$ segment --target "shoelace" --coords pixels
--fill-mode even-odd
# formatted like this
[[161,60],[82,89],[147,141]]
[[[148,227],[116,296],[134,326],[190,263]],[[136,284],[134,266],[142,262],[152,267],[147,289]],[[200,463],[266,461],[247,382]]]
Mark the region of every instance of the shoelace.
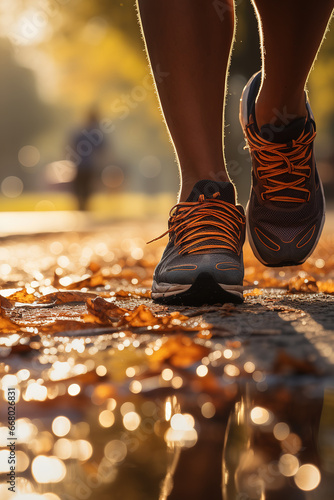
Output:
[[[252,118],[246,128],[248,144],[248,148],[254,153],[255,152],[260,166],[257,167],[255,173],[258,179],[262,181],[264,190],[261,194],[263,200],[303,203],[309,201],[310,195],[310,191],[305,186],[306,179],[310,177],[311,173],[311,168],[309,164],[312,156],[312,147],[310,147],[316,135],[316,132],[307,132],[303,131],[297,140],[293,140],[288,144],[271,143],[260,137],[251,126],[254,122]],[[289,182],[285,182],[276,178],[283,174],[290,174],[297,177]],[[296,191],[296,196],[290,196],[278,195],[281,191],[287,189]],[[300,197],[300,193],[306,193],[306,198]]]
[[[239,212],[235,205],[217,199],[219,192],[213,193],[213,198],[205,199],[203,194],[200,195],[197,202],[181,202],[172,207],[169,216],[169,229],[161,235],[147,243],[155,241],[170,233],[175,235],[175,245],[180,246],[179,254],[192,253],[200,253],[203,251],[218,249],[227,249],[239,254],[241,249],[240,241],[241,233],[240,225],[245,225],[245,216]],[[214,243],[207,244],[208,240],[214,240]]]

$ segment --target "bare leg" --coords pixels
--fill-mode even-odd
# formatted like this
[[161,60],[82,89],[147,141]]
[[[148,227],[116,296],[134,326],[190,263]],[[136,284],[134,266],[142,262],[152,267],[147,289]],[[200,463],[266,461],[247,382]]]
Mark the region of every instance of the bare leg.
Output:
[[306,111],[304,93],[305,85],[323,38],[334,4],[334,0],[252,0],[258,17],[261,41],[263,67],[262,84],[256,104],[256,119],[259,127],[267,123],[276,123],[285,125],[294,118],[306,116]]
[[227,71],[234,32],[234,15],[233,0],[227,0],[223,15],[219,16],[215,8],[215,2],[204,0],[137,0],[142,27],[153,72],[158,67],[169,76],[155,79],[165,119],[177,153],[181,174],[181,186],[180,201],[185,201],[195,182],[202,179],[229,180],[226,172],[222,142],[223,130],[223,114]]

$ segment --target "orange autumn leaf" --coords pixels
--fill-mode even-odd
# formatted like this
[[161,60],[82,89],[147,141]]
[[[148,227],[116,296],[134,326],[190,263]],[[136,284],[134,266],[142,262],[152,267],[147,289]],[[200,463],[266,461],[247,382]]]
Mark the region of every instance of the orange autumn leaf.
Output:
[[89,312],[103,322],[110,322],[115,321],[124,316],[124,314],[129,312],[127,309],[121,308],[113,303],[109,302],[104,299],[100,297],[96,297],[95,299],[88,298],[86,304],[87,302],[87,308]]
[[66,320],[61,319],[54,322],[48,323],[38,326],[38,331],[42,333],[51,333],[49,334],[61,333],[67,331],[72,331],[89,329],[97,324],[101,327],[101,324],[97,318],[90,315],[86,315],[82,318],[82,322],[76,321],[70,319]]
[[154,351],[149,360],[154,363],[159,363],[167,362],[176,367],[187,367],[201,360],[201,359],[209,354],[210,349],[202,345],[196,343],[190,338],[184,335],[179,335],[168,338],[157,351]]
[[88,267],[93,273],[97,273],[101,269],[101,265],[98,263],[94,261],[91,261]]
[[161,316],[155,316],[146,305],[142,304],[126,315],[121,319],[117,326],[121,326],[127,324],[132,327],[158,326],[160,325],[164,330],[164,327],[168,327],[168,329],[174,329],[181,324],[181,322],[186,320],[189,318],[183,315],[178,312],[173,312],[169,315]]
[[42,297],[37,301],[40,303],[53,303],[56,305],[69,303],[74,302],[85,302],[88,298],[92,298],[97,296],[92,293],[76,292],[63,292],[59,291],[52,293],[48,294]]
[[33,294],[28,293],[26,289],[22,289],[7,297],[8,300],[12,302],[28,303],[32,303],[36,301],[37,297]]
[[103,321],[96,315],[91,313],[86,313],[88,314],[83,315],[82,320],[84,323],[95,324],[104,325],[109,324],[109,320]]
[[186,316],[182,314],[177,311],[173,312],[170,315],[161,317],[161,320],[162,324],[167,325],[171,325],[169,324],[175,325],[179,325],[180,323],[189,319],[188,316]]
[[113,292],[112,295],[113,297],[122,298],[128,298],[132,296],[131,292],[124,290],[120,290],[116,292]]
[[112,296],[119,298],[125,298],[125,299],[134,297],[135,298],[151,298],[151,291],[149,290],[143,291],[137,290],[133,291],[119,290],[115,292],[113,292]]
[[[135,279],[139,280],[140,278],[138,274],[131,269],[129,268],[125,269],[123,269],[116,277],[118,278],[125,279],[129,281],[133,279]],[[115,277],[113,276],[112,276],[110,277]]]
[[316,281],[313,277],[308,275],[306,277],[303,272],[302,276],[301,274],[294,277],[289,280],[287,285],[289,293],[317,293],[319,290]]
[[11,321],[9,318],[2,316],[0,318],[0,333],[2,334],[6,334],[16,332],[21,330],[20,326]]
[[137,327],[152,326],[159,324],[158,318],[150,311],[148,307],[142,304],[134,309],[128,316],[124,316],[119,322],[117,326],[121,326],[127,324],[133,327]]
[[319,281],[317,281],[317,284],[319,292],[321,292],[329,294],[334,294],[334,281],[330,279],[331,280],[323,281],[325,282]]
[[245,291],[244,296],[259,296],[263,294],[263,290],[262,290],[258,288],[255,288],[249,291],[250,292],[246,292]]

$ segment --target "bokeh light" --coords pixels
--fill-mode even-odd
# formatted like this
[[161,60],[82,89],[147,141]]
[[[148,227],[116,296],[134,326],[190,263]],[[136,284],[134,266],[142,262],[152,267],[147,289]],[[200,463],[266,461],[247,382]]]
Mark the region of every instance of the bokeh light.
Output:
[[58,416],[53,420],[52,425],[52,430],[55,435],[59,437],[62,437],[68,434],[70,430],[71,426],[71,422],[70,421],[67,417],[63,416]]
[[26,167],[33,167],[37,165],[37,164],[40,160],[40,153],[38,149],[34,146],[30,145],[26,145],[21,148],[18,153],[18,158],[21,164]]
[[22,194],[24,186],[22,181],[19,177],[15,176],[7,176],[1,183],[1,192],[3,196],[10,198],[16,198]]
[[115,420],[115,417],[112,411],[108,410],[103,410],[99,415],[99,422],[102,427],[110,427],[114,424]]
[[68,394],[72,396],[75,396],[79,394],[81,389],[80,385],[75,383],[73,384],[71,384],[68,388]]
[[283,422],[279,422],[274,426],[273,433],[276,439],[282,441],[286,439],[289,436],[290,430],[289,426],[285,423]]
[[287,477],[294,476],[297,472],[299,468],[299,462],[297,458],[293,455],[289,454],[283,454],[280,458],[278,466],[281,473],[282,474]]
[[208,418],[212,418],[215,415],[216,411],[216,409],[213,403],[208,401],[201,406],[201,412],[204,417],[210,419]]
[[127,448],[126,444],[122,441],[118,440],[113,440],[108,442],[105,446],[104,451],[105,457],[113,463],[117,463],[122,462],[125,458],[127,454]]
[[296,484],[301,490],[306,491],[310,491],[316,489],[319,484],[321,480],[321,475],[319,469],[315,466],[311,464],[303,464],[299,469],[294,478]]
[[264,425],[268,424],[272,421],[273,417],[273,416],[270,411],[264,408],[260,407],[254,407],[251,411],[250,416],[253,423],[257,425]]
[[134,431],[135,430],[139,427],[141,420],[139,414],[133,411],[131,411],[126,413],[123,417],[123,424],[126,429],[130,431]]
[[50,483],[56,483],[61,481],[65,478],[66,474],[66,468],[64,462],[58,458],[54,456],[48,456],[40,455],[33,459],[32,466],[32,473],[36,481],[43,484]]
[[162,168],[160,159],[159,158],[155,156],[150,155],[145,157],[140,161],[138,166],[139,170],[144,177],[149,178],[153,178],[157,177],[160,173]]

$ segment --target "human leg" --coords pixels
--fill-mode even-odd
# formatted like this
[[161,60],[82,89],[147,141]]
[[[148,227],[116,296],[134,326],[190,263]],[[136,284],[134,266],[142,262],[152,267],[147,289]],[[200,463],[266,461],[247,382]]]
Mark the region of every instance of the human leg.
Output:
[[[328,0],[318,5],[315,0],[301,1],[253,0],[257,10],[260,28],[263,58],[262,71],[253,77],[245,87],[241,101],[240,112],[241,122],[252,158],[252,187],[247,210],[247,228],[251,246],[258,259],[267,266],[300,265],[311,255],[319,240],[325,219],[325,204],[323,190],[316,166],[313,144],[316,133],[314,118],[305,94],[305,82],[324,35],[334,2]],[[319,10],[318,16],[313,31],[312,22]]]
[[169,241],[153,276],[152,299],[172,303],[242,302],[243,264],[242,251],[245,229],[245,219],[243,208],[235,204],[235,192],[226,172],[222,147],[224,102],[226,77],[234,29],[234,17],[233,0],[226,0],[226,8],[223,16],[217,14],[213,3],[206,0],[137,0],[147,50],[153,70],[160,67],[168,77],[155,79],[165,119],[178,156],[181,176],[180,202],[172,209],[169,220]]
[[307,79],[323,39],[334,4],[333,0],[252,0],[258,17],[262,56],[262,78],[261,87],[255,104],[257,124],[259,128],[265,124],[274,122],[285,125],[297,117],[307,117],[304,92]]
[[153,73],[159,67],[167,76],[155,79],[164,116],[174,145],[176,150],[180,168],[181,186],[180,201],[185,201],[197,181],[210,178],[228,182],[222,146],[224,103],[227,71],[234,31],[234,15],[233,0],[226,0],[226,8],[223,16],[219,16],[212,3],[205,0],[137,0],[142,28]]

